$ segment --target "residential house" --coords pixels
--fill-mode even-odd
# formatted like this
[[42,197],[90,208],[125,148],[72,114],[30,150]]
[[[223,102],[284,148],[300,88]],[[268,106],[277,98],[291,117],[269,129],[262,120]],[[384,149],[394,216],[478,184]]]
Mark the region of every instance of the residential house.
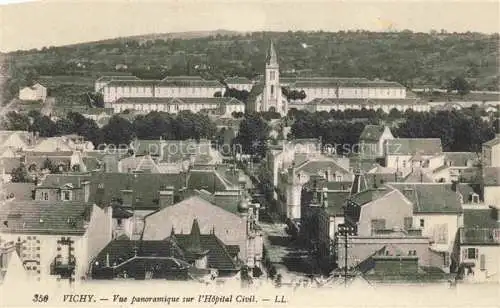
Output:
[[[338,266],[343,267],[346,261],[349,267],[354,267],[385,247],[396,245],[399,256],[408,256],[417,257],[417,263],[419,267],[436,267],[443,271],[449,271],[449,255],[433,249],[433,242],[432,235],[424,234],[427,230],[422,230],[419,226],[414,224],[415,216],[422,215],[416,207],[415,203],[406,196],[404,189],[397,189],[392,184],[374,188],[368,188],[352,195],[346,202],[345,215],[346,224],[352,228],[352,232],[345,236],[338,236],[336,240]],[[344,247],[346,238],[350,248],[347,261],[344,257],[345,251]]]
[[48,174],[41,182],[41,183],[34,188],[34,199],[39,201],[66,202],[70,201],[89,202],[90,196],[90,182],[91,174]]
[[25,131],[0,131],[0,155],[3,157],[15,157],[15,153],[19,151],[23,151],[27,149],[35,143],[35,134]]
[[208,275],[214,278],[218,276],[233,276],[239,271],[240,265],[238,258],[238,246],[225,244],[213,231],[205,234],[201,232],[198,222],[195,218],[192,223],[191,230],[188,234],[176,233],[174,228],[166,239],[160,240],[148,240],[132,241],[125,239],[117,239],[110,243],[99,255],[93,264],[92,273],[93,278],[104,279],[122,278],[183,280],[194,279]]
[[391,139],[395,139],[388,126],[381,125],[366,125],[363,130],[361,134],[359,139],[360,147],[361,152],[359,154],[363,157],[367,157],[380,158],[384,157],[384,149],[385,141]]
[[483,168],[482,172],[483,174],[484,194],[484,198],[485,204],[489,205],[496,207],[500,207],[500,135],[497,135],[494,139],[487,142],[483,144],[483,162],[482,164]]
[[453,261],[455,266],[457,265],[457,260],[452,260],[452,253],[457,234],[457,230],[463,225],[463,198],[456,184],[428,183],[419,183],[415,184],[405,183],[394,183],[390,186],[400,191],[413,205],[413,212],[412,219],[407,222],[414,229],[420,230],[422,235],[431,239],[430,249],[434,251],[442,254],[445,261],[445,266],[450,266]]
[[198,196],[193,196],[175,204],[166,207],[145,217],[145,225],[142,237],[145,240],[161,240],[167,238],[173,228],[177,235],[188,231],[193,220],[197,220],[200,230],[204,233],[208,233],[213,232],[224,244],[233,245],[239,247],[238,257],[247,265],[251,267],[261,267],[263,248],[263,243],[262,234],[256,225],[257,213],[254,209],[249,207],[248,202],[243,199],[240,202],[238,214],[226,210]]
[[282,170],[279,175],[277,189],[280,214],[291,220],[300,219],[301,215],[301,206],[300,202],[302,189],[303,185],[309,181],[312,176],[319,176],[323,177],[328,181],[334,181],[341,182],[353,180],[354,175],[349,169],[348,160],[339,159],[329,156],[318,154],[310,154],[305,156],[300,164],[293,164],[286,170]]
[[22,88],[19,92],[19,98],[20,100],[31,101],[45,101],[47,97],[47,88],[39,83],[36,83],[36,84]]
[[14,242],[18,254],[26,271],[32,276],[42,281],[52,278],[75,279],[86,279],[90,262],[108,243],[111,239],[111,209],[102,209],[91,203],[78,202],[16,201],[4,202],[0,210],[0,236],[2,240]]
[[450,182],[452,181],[467,182],[473,182],[480,178],[480,171],[479,167],[480,163],[480,157],[477,153],[471,152],[444,152],[445,158],[445,166],[447,166],[449,171],[449,178]]
[[475,206],[464,209],[464,225],[460,228],[459,243],[457,247],[460,263],[459,273],[461,277],[469,281],[491,281],[500,282],[500,219],[498,207]]
[[413,168],[425,168],[433,170],[444,165],[444,156],[441,141],[439,138],[398,138],[387,140],[385,144],[385,167],[396,169],[402,172],[410,170]]

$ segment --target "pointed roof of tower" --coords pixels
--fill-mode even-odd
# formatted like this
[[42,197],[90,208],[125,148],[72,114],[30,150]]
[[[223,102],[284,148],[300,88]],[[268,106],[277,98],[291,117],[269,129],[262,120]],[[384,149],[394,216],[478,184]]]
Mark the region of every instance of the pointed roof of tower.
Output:
[[186,248],[191,252],[197,254],[201,254],[205,253],[202,250],[200,238],[201,234],[200,229],[198,222],[199,221],[195,218],[192,225],[191,231],[189,237],[189,246]]
[[364,191],[368,190],[368,185],[365,176],[361,170],[357,170],[351,189],[350,194],[351,196]]
[[277,65],[278,63],[277,55],[275,50],[273,41],[271,39],[270,45],[267,62],[268,65]]

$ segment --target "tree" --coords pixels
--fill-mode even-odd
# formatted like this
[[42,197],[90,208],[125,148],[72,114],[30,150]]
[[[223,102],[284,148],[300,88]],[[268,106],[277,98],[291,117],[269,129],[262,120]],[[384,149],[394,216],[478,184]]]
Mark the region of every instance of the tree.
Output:
[[134,134],[133,125],[128,121],[116,115],[110,119],[108,124],[102,127],[101,131],[100,136],[103,142],[107,144],[113,144],[117,146],[129,145],[132,139]]
[[270,130],[269,126],[260,115],[255,113],[247,114],[240,124],[238,136],[234,140],[239,144],[244,154],[254,155],[258,157],[264,157],[267,149],[267,145],[266,145]]
[[41,116],[34,118],[33,123],[30,128],[30,131],[37,132],[39,133],[41,137],[52,137],[56,135],[57,131],[57,127],[55,123],[47,116]]
[[5,119],[5,120],[2,126],[3,126],[5,130],[21,130],[25,131],[29,130],[30,124],[30,119],[25,115],[12,111],[11,111],[6,114]]
[[457,91],[457,93],[461,96],[463,96],[469,93],[471,89],[471,87],[469,83],[464,77],[460,76],[454,78],[450,80],[449,81],[447,88],[448,92]]
[[12,169],[11,176],[11,181],[15,183],[24,183],[31,182],[31,180],[28,174],[28,172],[24,164],[21,164],[19,167]]

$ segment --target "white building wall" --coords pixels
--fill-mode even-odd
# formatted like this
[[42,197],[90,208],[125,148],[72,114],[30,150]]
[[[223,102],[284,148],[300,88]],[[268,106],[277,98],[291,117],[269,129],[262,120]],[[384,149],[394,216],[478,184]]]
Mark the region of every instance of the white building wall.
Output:
[[[435,214],[415,214],[413,217],[413,228],[422,230],[422,235],[429,238],[434,241],[431,248],[438,251],[451,253],[455,242],[455,239],[458,229],[463,226],[463,216],[460,214],[449,214],[437,213]],[[421,225],[421,220],[423,220],[423,228]]]
[[500,186],[485,186],[484,189],[484,198],[485,202],[484,203],[489,206],[494,206],[498,208],[500,208]]
[[[466,277],[466,279],[471,279],[475,281],[495,281],[500,282],[500,245],[473,245],[475,246],[467,245],[462,245],[460,251],[460,261],[463,263],[473,263],[474,265],[473,271],[474,271],[472,275]],[[477,249],[476,259],[469,259],[467,255],[467,249]],[[484,258],[484,267],[481,266],[481,258]]]

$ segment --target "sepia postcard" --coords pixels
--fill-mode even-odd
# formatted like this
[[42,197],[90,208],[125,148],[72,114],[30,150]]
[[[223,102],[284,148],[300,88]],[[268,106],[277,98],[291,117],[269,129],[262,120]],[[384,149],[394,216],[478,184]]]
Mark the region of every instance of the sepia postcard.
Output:
[[488,1],[228,0],[0,0],[0,307],[498,307],[500,302],[500,1]]

